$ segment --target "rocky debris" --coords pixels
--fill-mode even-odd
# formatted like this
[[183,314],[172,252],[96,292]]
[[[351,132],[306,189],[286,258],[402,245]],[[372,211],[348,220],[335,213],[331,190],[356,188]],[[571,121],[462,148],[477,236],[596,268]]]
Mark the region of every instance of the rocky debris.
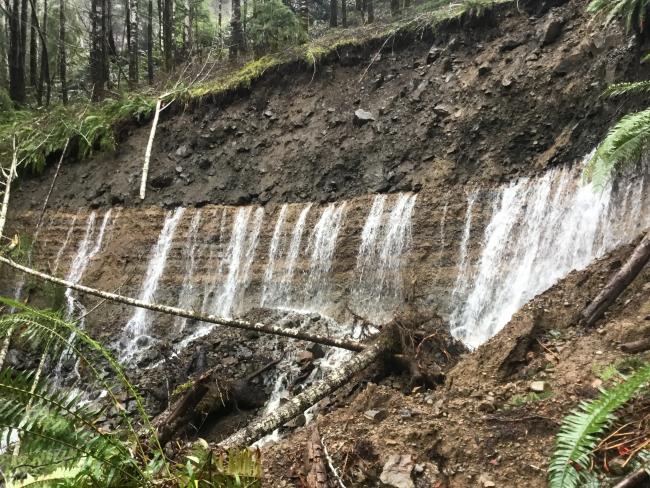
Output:
[[479,477],[478,481],[480,486],[484,488],[495,488],[496,486],[495,482],[491,480],[490,476],[486,473],[482,473]]
[[453,111],[453,110],[449,105],[445,104],[439,104],[435,106],[434,105],[433,112],[437,115],[438,115],[442,117],[446,117],[450,115]]
[[369,122],[375,121],[375,118],[372,113],[363,109],[357,109],[354,113],[353,121],[355,125],[360,126],[364,125]]
[[176,150],[175,155],[179,157],[184,158],[189,157],[193,152],[191,148],[187,145],[183,144]]
[[413,470],[414,466],[413,456],[411,454],[403,455],[395,454],[390,456],[384,465],[380,477],[380,481],[385,485],[396,488],[414,488],[415,486],[411,478],[411,474]]
[[545,46],[551,44],[557,40],[561,34],[565,21],[560,17],[553,15],[551,15],[549,19],[545,22],[540,32],[540,42],[542,46]]
[[478,75],[482,77],[487,75],[491,72],[491,68],[489,64],[485,63],[481,65],[480,65],[478,69]]
[[530,383],[529,388],[532,392],[541,393],[545,391],[546,387],[546,383],[543,381],[534,381]]
[[364,412],[364,417],[365,417],[369,420],[377,422],[379,422],[383,420],[387,417],[387,412],[384,410],[368,410]]
[[430,64],[436,61],[441,55],[443,51],[442,49],[434,46],[432,46],[427,55],[426,62],[428,64]]

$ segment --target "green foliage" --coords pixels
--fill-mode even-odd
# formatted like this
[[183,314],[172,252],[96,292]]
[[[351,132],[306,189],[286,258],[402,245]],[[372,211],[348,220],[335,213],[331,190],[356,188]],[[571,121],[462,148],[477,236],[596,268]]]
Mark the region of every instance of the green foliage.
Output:
[[504,408],[507,409],[517,408],[527,404],[536,402],[544,400],[549,398],[553,396],[553,392],[549,390],[550,391],[538,392],[532,392],[525,394],[517,394],[512,396],[508,401]]
[[296,15],[280,0],[271,0],[258,4],[255,14],[250,21],[248,29],[248,35],[250,40],[254,47],[256,53],[260,53],[279,50],[287,46],[295,45],[303,43],[307,41],[308,37]]
[[[95,388],[106,393],[91,401],[77,390],[71,392],[36,372],[19,372],[9,368],[0,371],[0,443],[11,444],[17,434],[20,439],[20,450],[17,456],[12,455],[12,445],[4,452],[0,452],[0,466],[10,486],[29,486],[138,488],[156,485],[186,487],[260,487],[261,471],[258,453],[234,450],[216,457],[205,441],[198,442],[181,464],[174,464],[165,457],[139,395],[109,351],[87,335],[73,323],[62,319],[59,313],[32,309],[12,300],[0,297],[1,303],[19,312],[0,316],[0,340],[13,333],[15,342],[32,349],[53,364],[69,353],[83,366],[87,390]],[[118,393],[125,393],[136,401],[136,413],[126,411],[118,399]],[[104,423],[107,416],[113,417],[110,432]]]
[[587,11],[594,14],[604,16],[606,24],[610,23],[620,15],[623,19],[627,29],[642,32],[645,28],[649,4],[648,0],[592,0],[587,7]]
[[585,168],[585,175],[587,179],[592,181],[598,186],[602,186],[614,170],[624,168],[638,163],[645,150],[650,144],[650,108],[624,116],[609,132],[606,137],[599,145]]
[[3,118],[7,118],[13,114],[13,103],[8,93],[4,88],[0,87],[0,120]]
[[624,381],[607,390],[603,390],[598,398],[594,400],[580,403],[580,407],[566,416],[557,436],[556,447],[549,466],[549,488],[571,488],[579,486],[589,478],[588,471],[591,453],[596,446],[600,437],[616,419],[614,412],[633,397],[642,387],[650,381],[650,363],[646,363]]

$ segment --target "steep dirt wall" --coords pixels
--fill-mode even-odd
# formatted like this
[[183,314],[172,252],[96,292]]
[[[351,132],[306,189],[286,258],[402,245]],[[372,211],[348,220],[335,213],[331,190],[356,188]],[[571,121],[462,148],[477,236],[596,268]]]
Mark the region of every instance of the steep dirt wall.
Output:
[[[208,101],[161,122],[154,146],[146,205],[193,205],[332,201],[371,193],[446,189],[451,184],[491,184],[540,171],[548,165],[572,162],[593,148],[615,116],[613,107],[598,98],[606,83],[628,78],[629,55],[622,34],[615,27],[605,30],[587,20],[584,10],[586,2],[576,0],[551,10],[540,17],[531,16],[512,5],[498,8],[494,18],[468,27],[453,22],[434,34],[408,44],[389,38],[378,57],[375,49],[341,52],[340,59],[293,72],[285,70],[261,78],[249,95],[212,104]],[[64,165],[51,202],[53,208],[102,207],[113,205],[139,206],[140,168],[150,128],[136,128],[114,154],[100,154],[90,161]],[[52,176],[52,170],[25,182],[16,194],[16,213],[40,204],[42,191]],[[362,120],[354,116],[356,110],[367,111]]]

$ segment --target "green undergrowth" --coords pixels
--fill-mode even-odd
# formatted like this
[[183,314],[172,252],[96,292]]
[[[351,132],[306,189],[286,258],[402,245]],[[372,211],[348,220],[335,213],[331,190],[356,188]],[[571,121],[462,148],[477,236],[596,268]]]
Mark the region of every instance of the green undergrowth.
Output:
[[[34,172],[42,171],[49,155],[62,151],[70,137],[79,143],[77,157],[84,159],[96,150],[112,150],[117,146],[116,130],[121,124],[146,121],[150,118],[155,106],[157,94],[147,93],[133,93],[117,99],[108,100],[97,104],[80,104],[11,112],[0,116],[0,165],[9,166],[13,152],[13,142],[15,137],[20,165]],[[431,0],[412,9],[408,14],[390,23],[369,25],[346,29],[331,29],[324,35],[307,43],[249,61],[242,66],[199,84],[181,89],[176,88],[168,100],[172,98],[186,102],[198,102],[207,97],[216,97],[248,88],[267,72],[292,63],[301,62],[316,69],[316,65],[329,55],[343,49],[360,46],[384,40],[388,41],[396,35],[423,32],[427,29],[434,29],[442,23],[460,17],[466,12],[475,11],[478,3],[486,9],[502,3],[512,3],[512,0],[469,0],[454,2],[447,0]]]

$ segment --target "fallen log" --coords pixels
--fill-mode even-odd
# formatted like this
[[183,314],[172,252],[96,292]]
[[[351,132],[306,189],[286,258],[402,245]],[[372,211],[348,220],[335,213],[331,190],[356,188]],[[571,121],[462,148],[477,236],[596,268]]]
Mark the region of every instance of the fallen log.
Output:
[[[215,367],[204,372],[185,389],[180,398],[155,418],[152,422],[153,427],[157,430],[159,443],[163,446],[169,442],[174,435],[186,426],[200,413],[217,413],[228,410],[232,407],[246,406],[249,389],[249,381],[276,365],[280,360],[274,360],[242,379],[233,382],[229,382],[218,378]],[[212,392],[210,405],[200,408],[201,412],[196,411],[211,391]]]
[[0,256],[0,262],[34,277],[83,293],[115,302],[146,309],[170,315],[183,317],[203,322],[212,323],[229,327],[291,338],[354,351],[360,351],[364,349],[363,345],[355,341],[322,336],[306,333],[292,329],[259,323],[253,323],[239,319],[229,319],[210,314],[203,314],[192,311],[170,306],[147,302],[132,298],[70,282],[19,264],[4,256]]
[[389,352],[394,346],[395,342],[392,330],[384,330],[377,340],[338,368],[329,376],[309,387],[272,413],[251,423],[246,427],[236,432],[218,444],[219,448],[225,449],[246,447],[262,437],[272,432],[277,428],[296,417],[325,397],[350,381],[351,377],[360,372],[375,362],[382,355]]
[[650,476],[648,473],[648,467],[642,467],[620,482],[613,487],[616,488],[631,488],[639,486],[647,486],[645,483],[650,480]]
[[650,259],[650,231],[648,231],[619,271],[611,278],[607,284],[585,309],[581,313],[583,319],[586,326],[592,326],[596,321],[602,317],[605,312],[614,302],[641,271]]
[[306,485],[307,488],[328,488],[327,475],[327,470],[323,447],[317,426],[313,425],[311,429],[311,433],[307,443],[306,456],[305,463],[307,468]]
[[620,347],[623,352],[629,353],[633,354],[643,352],[650,349],[650,336],[645,338],[641,339],[627,343],[621,345]]

